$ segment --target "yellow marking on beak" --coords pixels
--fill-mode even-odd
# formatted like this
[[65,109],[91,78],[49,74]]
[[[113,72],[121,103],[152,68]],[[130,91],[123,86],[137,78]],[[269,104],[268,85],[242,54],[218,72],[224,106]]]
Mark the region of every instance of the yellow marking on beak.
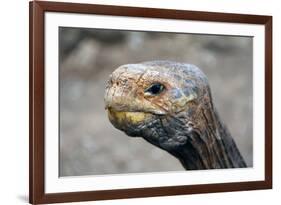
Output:
[[117,111],[110,109],[108,109],[108,116],[110,120],[120,125],[121,124],[126,123],[137,124],[143,122],[147,117],[151,115],[152,114],[141,112],[131,112]]

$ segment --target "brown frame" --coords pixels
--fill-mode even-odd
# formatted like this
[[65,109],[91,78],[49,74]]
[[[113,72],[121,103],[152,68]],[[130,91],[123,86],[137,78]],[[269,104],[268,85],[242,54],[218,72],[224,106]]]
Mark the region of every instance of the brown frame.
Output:
[[[110,6],[87,4],[68,3],[48,2],[34,1],[29,4],[30,35],[29,36],[30,48],[29,52],[30,72],[29,70],[30,83],[29,126],[30,135],[29,144],[29,202],[34,204],[43,203],[67,202],[80,201],[145,197],[202,193],[264,189],[268,189],[272,188],[272,16],[251,15],[208,12],[191,11],[130,7]],[[197,185],[159,187],[97,191],[46,194],[44,190],[44,89],[44,13],[48,11],[55,12],[98,14],[120,16],[142,17],[191,20],[256,24],[265,25],[265,128],[265,181],[260,181]]]

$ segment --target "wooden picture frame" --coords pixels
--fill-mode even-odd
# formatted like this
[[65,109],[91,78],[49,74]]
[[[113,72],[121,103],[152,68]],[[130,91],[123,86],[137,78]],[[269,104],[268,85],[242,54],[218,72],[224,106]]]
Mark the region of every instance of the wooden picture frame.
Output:
[[[219,192],[266,189],[272,188],[272,17],[268,16],[237,14],[191,11],[161,9],[128,7],[97,5],[87,4],[34,1],[29,4],[30,22],[30,32],[29,36],[30,48],[29,60],[30,64],[30,89],[29,120],[30,124],[29,155],[29,201],[33,204],[82,201],[93,200],[118,199],[127,198],[160,196],[188,194]],[[148,18],[201,21],[206,22],[220,22],[242,24],[254,24],[264,26],[265,36],[264,40],[265,44],[264,56],[265,62],[264,67],[265,79],[265,109],[264,158],[264,180],[223,183],[219,183],[188,185],[150,187],[123,189],[69,192],[51,193],[45,193],[45,130],[45,51],[45,46],[44,42],[45,36],[45,16],[46,12],[60,12],[80,14],[89,14]]]

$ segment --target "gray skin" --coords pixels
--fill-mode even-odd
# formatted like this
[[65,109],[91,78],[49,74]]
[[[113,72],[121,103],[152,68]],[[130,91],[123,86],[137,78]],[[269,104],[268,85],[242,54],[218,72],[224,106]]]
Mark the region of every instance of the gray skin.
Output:
[[227,128],[223,125],[213,104],[209,84],[207,78],[199,68],[193,65],[168,61],[151,61],[137,64],[130,64],[121,66],[114,71],[110,77],[107,84],[105,94],[105,108],[107,109],[110,122],[118,129],[133,137],[141,137],[150,143],[168,152],[177,158],[182,164],[186,170],[212,169],[225,168],[238,168],[247,167],[245,162]]

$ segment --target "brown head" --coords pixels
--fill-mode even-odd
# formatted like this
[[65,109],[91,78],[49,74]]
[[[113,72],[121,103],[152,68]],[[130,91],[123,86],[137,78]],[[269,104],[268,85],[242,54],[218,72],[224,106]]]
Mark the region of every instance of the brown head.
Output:
[[105,98],[105,105],[108,112],[109,119],[116,128],[122,130],[130,136],[141,136],[152,143],[162,148],[172,148],[185,143],[187,137],[174,135],[177,129],[188,132],[192,130],[196,130],[200,131],[201,125],[196,116],[199,107],[206,106],[211,106],[210,94],[207,79],[200,69],[193,65],[178,63],[167,61],[154,61],[137,64],[132,64],[124,65],[116,69],[111,75],[106,87]]

